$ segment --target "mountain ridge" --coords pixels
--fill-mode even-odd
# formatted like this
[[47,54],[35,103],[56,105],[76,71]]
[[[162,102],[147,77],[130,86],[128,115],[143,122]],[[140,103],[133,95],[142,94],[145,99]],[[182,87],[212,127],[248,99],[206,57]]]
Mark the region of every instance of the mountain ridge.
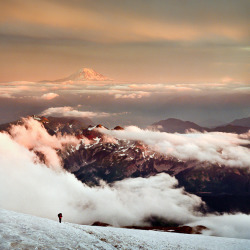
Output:
[[200,126],[195,123],[188,121],[184,121],[179,119],[173,118],[168,118],[168,119],[153,123],[151,126],[154,128],[159,129],[159,131],[171,133],[175,133],[175,132],[180,133],[184,133],[187,131],[185,130],[194,129],[201,132],[202,132],[209,129],[205,128],[204,128]]
[[167,118],[166,120],[162,120],[154,123],[150,126],[147,128],[158,130],[162,132],[173,133],[185,133],[191,130],[195,130],[201,132],[206,132],[204,131],[211,132],[220,132],[235,133],[240,134],[248,132],[250,129],[250,127],[237,125],[230,123],[225,125],[217,126],[213,128],[203,127],[193,122],[188,121],[184,121],[180,119],[174,118]]
[[236,119],[229,123],[231,125],[236,125],[241,126],[250,127],[250,117],[245,117],[247,118]]

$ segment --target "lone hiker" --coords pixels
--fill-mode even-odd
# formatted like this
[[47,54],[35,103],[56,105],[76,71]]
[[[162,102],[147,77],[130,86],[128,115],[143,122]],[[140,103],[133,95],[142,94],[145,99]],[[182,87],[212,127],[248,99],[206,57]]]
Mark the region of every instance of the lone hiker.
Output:
[[62,213],[59,213],[58,216],[60,224],[61,223],[62,217]]

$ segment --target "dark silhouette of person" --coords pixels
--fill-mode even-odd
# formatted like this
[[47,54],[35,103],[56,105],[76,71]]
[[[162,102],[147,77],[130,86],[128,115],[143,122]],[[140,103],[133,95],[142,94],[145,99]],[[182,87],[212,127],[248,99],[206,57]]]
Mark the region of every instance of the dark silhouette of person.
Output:
[[58,216],[59,220],[59,223],[61,223],[62,217],[63,217],[61,212],[60,214],[59,212]]

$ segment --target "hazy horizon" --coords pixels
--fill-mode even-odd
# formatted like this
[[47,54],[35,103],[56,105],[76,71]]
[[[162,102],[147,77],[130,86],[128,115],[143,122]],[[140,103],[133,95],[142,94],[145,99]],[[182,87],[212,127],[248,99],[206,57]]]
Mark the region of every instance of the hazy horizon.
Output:
[[[50,108],[60,108],[69,107],[74,111],[95,113],[93,118],[96,122],[108,125],[136,125],[144,127],[158,121],[172,117],[184,120],[188,120],[205,125],[206,120],[212,123],[226,123],[236,119],[250,116],[249,48],[249,0],[232,1],[201,1],[197,0],[185,1],[157,1],[130,0],[126,1],[116,0],[105,1],[75,0],[70,1],[48,0],[31,1],[11,0],[0,2],[0,51],[1,55],[0,68],[0,123],[12,121],[27,115],[39,114]],[[90,68],[114,80],[110,82],[106,81],[74,81],[50,82],[58,79],[62,79],[76,72],[83,67]],[[49,82],[40,82],[45,79]]]
[[119,125],[123,126],[130,125],[136,125],[142,127],[148,126],[155,122],[169,118],[174,118],[191,121],[203,126],[212,126],[221,125],[232,121],[241,118],[249,117],[249,86],[245,84],[228,81],[217,83],[205,83],[201,84],[187,83],[178,84],[162,83],[155,84],[145,83],[110,81],[93,81],[87,80],[81,81],[63,80],[59,81],[51,81],[37,82],[17,81],[0,83],[1,88],[0,103],[1,107],[0,114],[0,124],[4,123],[14,121],[24,116],[31,115],[40,115],[50,109],[49,115],[56,116],[65,116],[68,111],[69,116],[84,117],[89,117],[96,123],[101,123],[109,127]]

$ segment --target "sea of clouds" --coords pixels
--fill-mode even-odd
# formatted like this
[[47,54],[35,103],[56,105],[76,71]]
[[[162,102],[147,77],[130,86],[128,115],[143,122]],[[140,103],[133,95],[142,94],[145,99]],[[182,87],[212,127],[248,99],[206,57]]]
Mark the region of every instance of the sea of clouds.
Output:
[[[23,120],[23,124],[12,127],[9,134],[5,132],[0,132],[0,204],[2,208],[35,215],[57,220],[57,214],[62,211],[64,221],[68,221],[83,224],[91,224],[96,221],[106,222],[115,226],[147,225],[146,219],[154,216],[162,218],[168,221],[182,224],[199,225],[207,226],[210,230],[204,231],[205,234],[230,237],[249,238],[250,222],[250,216],[245,214],[223,215],[210,214],[206,216],[199,212],[199,207],[205,205],[199,197],[188,193],[182,188],[177,188],[178,180],[164,173],[147,178],[126,179],[109,185],[103,182],[99,187],[90,187],[77,180],[74,175],[62,169],[60,160],[56,150],[65,150],[69,145],[76,146],[79,142],[75,137],[58,135],[51,136],[39,122],[30,118]],[[170,134],[141,130],[135,127],[130,127],[123,131],[114,131],[104,132],[109,136],[116,136],[117,138],[141,140],[151,146],[163,150],[167,149],[166,140],[177,151],[178,146],[188,144],[191,149],[193,143],[201,151],[214,144],[215,149],[222,154],[224,158],[215,156],[213,162],[217,159],[226,161],[225,154],[220,151],[226,149],[225,153],[234,151],[233,162],[238,163],[239,159],[245,156],[246,152],[241,145],[247,145],[248,135],[237,136],[232,134],[227,135],[223,134],[218,138],[218,134],[208,134],[200,135],[199,141],[196,134],[186,135]],[[47,155],[44,163],[40,161],[37,152]],[[248,164],[249,159],[244,159],[240,162],[243,167]],[[175,151],[167,151],[168,155]],[[186,151],[190,157],[191,152]]]

